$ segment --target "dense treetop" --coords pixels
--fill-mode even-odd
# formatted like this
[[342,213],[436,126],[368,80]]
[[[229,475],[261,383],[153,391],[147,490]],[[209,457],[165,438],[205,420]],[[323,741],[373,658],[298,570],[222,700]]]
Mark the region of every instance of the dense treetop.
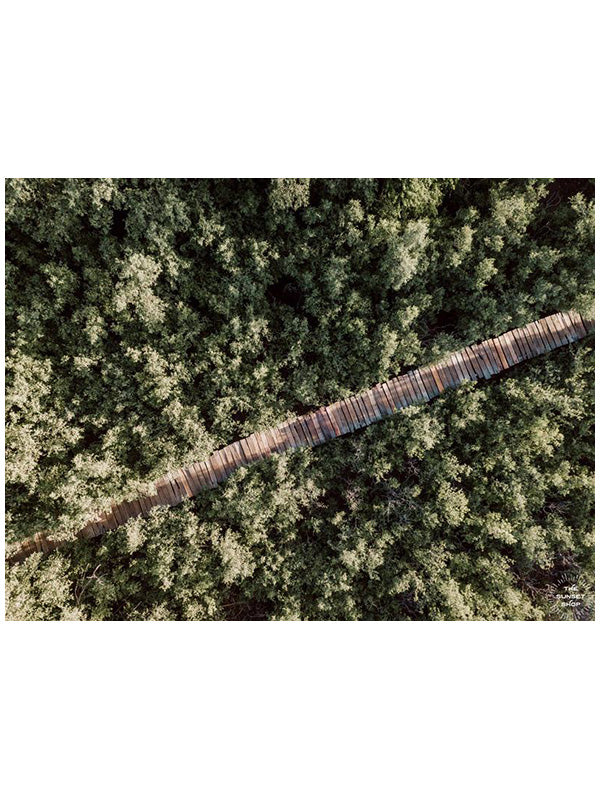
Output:
[[[561,309],[573,308],[593,316],[594,188],[590,180],[283,180],[10,180],[6,185],[7,481],[7,538],[12,542],[43,529],[69,537],[96,511],[134,492],[169,468],[206,457],[214,448],[284,418],[348,395],[441,354]],[[527,618],[549,614],[539,587],[566,568],[590,580],[593,453],[591,441],[593,352],[589,341],[512,370],[505,382],[466,388],[336,443],[255,466],[180,509],[133,522],[101,543],[87,543],[9,571],[12,615],[111,618]]]

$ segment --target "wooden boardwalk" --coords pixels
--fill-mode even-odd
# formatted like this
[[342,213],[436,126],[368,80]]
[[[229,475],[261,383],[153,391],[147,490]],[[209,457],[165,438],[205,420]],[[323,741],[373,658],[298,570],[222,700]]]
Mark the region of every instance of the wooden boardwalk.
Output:
[[[453,353],[437,363],[415,369],[361,393],[251,435],[217,450],[205,461],[191,464],[164,476],[156,481],[152,494],[120,503],[90,522],[75,535],[79,538],[93,538],[118,527],[132,517],[147,516],[155,506],[174,506],[206,489],[215,487],[241,466],[249,465],[272,455],[301,447],[312,447],[367,426],[413,404],[429,401],[447,389],[457,387],[463,382],[489,378],[517,364],[582,338],[594,331],[594,321],[581,318],[575,311],[555,314]],[[18,563],[34,552],[48,553],[63,545],[42,532],[20,544],[7,558],[8,563]]]

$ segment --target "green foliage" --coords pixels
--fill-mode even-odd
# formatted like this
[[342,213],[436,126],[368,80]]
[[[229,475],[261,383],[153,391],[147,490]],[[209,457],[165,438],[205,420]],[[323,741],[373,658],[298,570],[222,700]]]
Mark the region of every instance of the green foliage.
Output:
[[[594,183],[563,180],[11,180],[6,183],[7,487],[7,541],[12,542],[44,529],[67,539],[96,511],[131,494],[172,467],[207,456],[214,448],[296,413],[327,403],[458,347],[563,308],[593,313]],[[588,500],[564,522],[568,492],[589,495],[588,438],[590,403],[582,388],[586,348],[574,349],[577,373],[559,355],[548,358],[543,379],[523,369],[524,381],[509,381],[495,406],[491,389],[465,390],[349,440],[256,467],[191,505],[115,533],[101,543],[63,551],[55,582],[66,589],[55,603],[36,582],[55,557],[9,572],[32,615],[69,614],[69,602],[86,618],[227,618],[235,616],[329,618],[535,617],[542,600],[522,600],[531,569],[538,577],[564,556],[582,569],[586,561]],[[513,435],[490,420],[509,412]],[[518,521],[504,506],[509,496],[522,513]],[[552,513],[540,516],[537,503],[548,496]],[[495,588],[494,601],[481,599],[485,581]],[[194,562],[188,564],[187,540],[196,542]],[[560,466],[550,463],[561,448],[565,452]],[[524,439],[532,455],[520,451],[516,439]],[[349,497],[338,497],[340,482]]]
[[[9,596],[8,615],[57,618],[75,614],[85,619],[462,619],[544,619],[559,615],[557,577],[569,560],[570,581],[584,588],[593,584],[593,418],[589,411],[593,393],[593,349],[582,343],[514,369],[505,377],[483,386],[468,385],[436,400],[316,449],[287,454],[239,471],[225,484],[173,510],[156,510],[149,520],[135,519],[102,540],[80,543],[59,555],[51,555],[33,569],[29,562],[8,571],[16,589]],[[64,604],[44,594],[57,573]]]

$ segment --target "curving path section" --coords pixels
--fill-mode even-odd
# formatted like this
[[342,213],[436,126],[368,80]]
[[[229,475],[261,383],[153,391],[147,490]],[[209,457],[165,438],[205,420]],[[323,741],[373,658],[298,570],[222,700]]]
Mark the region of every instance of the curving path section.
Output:
[[[583,338],[594,331],[594,320],[584,320],[576,311],[552,315],[453,353],[435,364],[417,368],[361,393],[244,438],[214,452],[206,461],[194,463],[166,475],[157,480],[152,494],[120,503],[90,522],[76,534],[77,538],[93,538],[118,527],[132,517],[148,515],[156,506],[174,506],[206,489],[214,487],[225,480],[236,469],[279,453],[305,446],[312,447],[369,425],[410,405],[429,401],[447,389],[456,387],[463,382],[489,378],[517,364]],[[20,544],[7,558],[7,563],[18,563],[34,552],[50,552],[63,545],[41,532]]]

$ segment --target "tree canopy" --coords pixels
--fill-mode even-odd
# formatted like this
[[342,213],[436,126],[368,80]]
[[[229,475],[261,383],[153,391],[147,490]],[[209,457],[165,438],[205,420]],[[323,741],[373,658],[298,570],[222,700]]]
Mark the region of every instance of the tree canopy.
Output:
[[[215,448],[292,415],[323,405],[463,346],[564,308],[593,317],[594,184],[584,180],[280,180],[8,180],[6,187],[6,254],[7,416],[6,421],[7,541],[14,542],[43,529],[69,539],[92,514],[133,493],[167,470],[208,456]],[[7,571],[7,615],[15,619],[543,619],[566,613],[556,598],[566,580],[582,585],[587,596],[577,612],[588,616],[593,582],[593,344],[588,340],[518,367],[486,385],[470,385],[321,448],[279,456],[234,475],[226,484],[180,507],[129,523],[98,542],[78,543],[48,557],[35,556]]]

